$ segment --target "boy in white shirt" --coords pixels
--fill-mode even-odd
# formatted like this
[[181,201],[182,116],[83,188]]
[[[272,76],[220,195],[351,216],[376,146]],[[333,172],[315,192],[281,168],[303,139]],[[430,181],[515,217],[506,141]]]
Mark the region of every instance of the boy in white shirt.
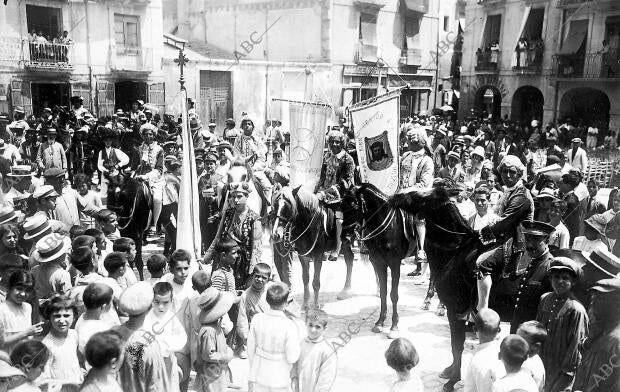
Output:
[[530,372],[538,387],[539,392],[543,392],[545,384],[545,370],[543,362],[539,355],[540,350],[547,336],[547,332],[543,325],[537,321],[533,320],[522,323],[515,333],[527,341],[529,348],[528,357],[523,364],[522,368]]
[[172,311],[177,312],[181,307],[185,300],[194,296],[196,293],[192,286],[192,281],[189,275],[191,255],[185,250],[181,249],[177,249],[171,254],[169,261],[169,268],[170,272],[163,276],[160,281],[171,283],[173,290],[173,302]]
[[490,190],[487,185],[484,183],[478,185],[475,190],[473,197],[476,210],[476,213],[467,220],[469,224],[476,232],[486,226],[490,225],[497,217],[493,210],[489,211],[490,201]]
[[479,340],[479,344],[467,370],[464,381],[463,392],[492,392],[493,383],[497,379],[497,375],[501,370],[501,365],[498,360],[499,344],[497,337],[500,331],[500,318],[498,314],[490,308],[480,310],[476,315],[475,320],[476,333]]
[[493,383],[493,392],[511,392],[516,390],[526,392],[538,392],[538,388],[532,376],[530,371],[522,368],[523,364],[528,357],[529,347],[526,341],[518,335],[512,334],[503,339],[500,345],[500,349],[499,358],[502,362],[506,371],[506,375]]

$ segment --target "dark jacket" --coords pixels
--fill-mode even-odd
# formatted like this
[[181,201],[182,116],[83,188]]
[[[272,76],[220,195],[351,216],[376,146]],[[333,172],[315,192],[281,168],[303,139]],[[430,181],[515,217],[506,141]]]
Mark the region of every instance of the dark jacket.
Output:
[[520,183],[511,190],[505,192],[500,199],[496,208],[499,216],[498,220],[491,225],[482,229],[482,233],[483,237],[489,237],[489,231],[500,243],[512,238],[518,242],[523,242],[519,231],[519,226],[523,220],[529,220],[533,219],[534,206],[532,197],[530,191],[525,187],[523,183]]
[[542,257],[532,260],[521,277],[518,282],[518,290],[515,301],[515,307],[511,322],[511,333],[515,333],[518,327],[522,322],[536,319],[538,305],[542,294],[552,291],[551,284],[547,274],[548,269],[553,258],[550,252],[546,252]]

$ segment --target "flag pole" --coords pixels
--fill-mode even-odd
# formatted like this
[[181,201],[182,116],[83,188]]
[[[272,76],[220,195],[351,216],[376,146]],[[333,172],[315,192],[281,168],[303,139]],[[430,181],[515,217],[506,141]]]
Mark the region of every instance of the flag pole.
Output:
[[180,68],[181,111],[182,125],[182,168],[181,181],[179,195],[177,227],[177,248],[187,250],[198,260],[201,255],[201,238],[199,220],[198,193],[198,179],[195,161],[193,141],[188,124],[187,99],[187,91],[185,87],[184,70],[184,66],[189,61],[184,53],[184,43],[183,48],[179,49],[179,53],[178,58],[174,60]]

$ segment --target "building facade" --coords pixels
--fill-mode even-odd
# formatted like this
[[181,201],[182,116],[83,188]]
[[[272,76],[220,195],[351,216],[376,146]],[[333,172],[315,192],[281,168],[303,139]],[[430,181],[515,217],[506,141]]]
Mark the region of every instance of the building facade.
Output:
[[127,110],[133,101],[140,99],[149,102],[163,110],[165,90],[161,59],[163,50],[162,33],[162,6],[160,0],[121,0],[99,1],[66,0],[60,1],[37,0],[9,1],[6,6],[0,6],[0,112],[11,112],[14,106],[23,106],[27,114],[39,115],[44,107],[69,106],[70,97],[76,95],[84,97],[84,106],[99,116],[110,115],[117,109]]
[[[411,88],[403,93],[401,100],[401,117],[443,105],[443,90],[450,88],[453,48],[464,13],[465,1],[457,0],[235,0],[164,0],[164,31],[188,41],[190,63],[186,75],[189,95],[196,98],[203,117],[223,122],[222,116],[240,115],[245,111],[254,119],[279,118],[285,123],[288,113],[286,104],[272,98],[329,102],[334,105],[336,114],[342,115],[342,108],[383,92],[409,84]],[[171,51],[165,55],[164,67],[170,67],[167,78],[178,79],[178,71],[173,72],[177,46],[169,45]]]
[[479,114],[508,117],[527,123],[535,119],[547,123],[552,121],[561,122],[570,119],[573,124],[594,125],[603,130],[611,129],[618,130],[620,126],[620,101],[614,98],[620,95],[620,2],[612,0],[469,0],[467,4],[461,76],[461,116],[467,116],[472,110]]

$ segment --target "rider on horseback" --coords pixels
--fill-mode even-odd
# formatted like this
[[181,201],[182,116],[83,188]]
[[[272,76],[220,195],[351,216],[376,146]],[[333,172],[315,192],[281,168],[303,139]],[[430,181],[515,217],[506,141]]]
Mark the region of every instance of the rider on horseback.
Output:
[[534,204],[530,191],[526,188],[522,179],[525,167],[518,157],[511,155],[506,155],[498,167],[505,189],[496,207],[498,219],[479,230],[479,235],[483,244],[494,244],[491,248],[478,256],[476,263],[478,298],[478,310],[488,308],[489,296],[492,284],[491,273],[504,265],[504,254],[513,254],[513,249],[517,250],[524,244],[524,238],[520,227],[521,221],[533,219]]
[[331,130],[328,134],[328,138],[329,151],[324,155],[320,178],[316,191],[319,199],[335,212],[336,218],[336,247],[331,253],[328,260],[333,261],[337,260],[342,243],[341,239],[343,222],[343,216],[341,205],[342,191],[347,189],[354,184],[354,176],[355,164],[352,157],[344,150],[345,142],[345,136],[340,130]]
[[164,170],[163,163],[164,154],[162,149],[155,140],[156,127],[151,124],[145,124],[140,127],[140,132],[144,142],[139,146],[140,164],[136,172],[138,178],[149,183],[151,189],[153,200],[153,216],[152,216],[150,233],[153,234],[156,232],[157,223],[161,212],[163,200],[163,187],[164,185],[162,175]]
[[[403,154],[401,161],[401,169],[400,192],[405,193],[415,189],[426,189],[431,188],[433,181],[434,166],[433,161],[427,150],[428,146],[426,132],[423,128],[419,126],[408,128],[406,135],[408,147],[408,151]],[[426,262],[427,258],[424,249],[424,244],[426,232],[425,220],[417,217],[414,220],[418,241],[418,250],[416,256],[416,260],[425,266],[422,272],[416,270],[408,275],[412,276],[420,273],[422,279],[419,283],[423,283],[426,270]]]

